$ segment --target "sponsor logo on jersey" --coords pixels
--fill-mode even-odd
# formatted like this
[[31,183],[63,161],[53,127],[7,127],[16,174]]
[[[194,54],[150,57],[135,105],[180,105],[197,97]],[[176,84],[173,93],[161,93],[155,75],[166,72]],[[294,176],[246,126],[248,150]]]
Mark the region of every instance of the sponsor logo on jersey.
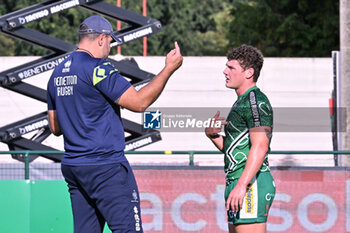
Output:
[[135,226],[135,230],[137,231],[141,231],[141,226],[139,214],[139,213],[138,209],[135,205],[133,209],[134,211]]
[[272,200],[271,199],[274,195],[275,194],[267,193],[265,197],[266,200],[268,201]]
[[78,78],[77,75],[70,75],[66,76],[62,76],[56,77],[54,79],[54,84],[57,88],[57,89],[56,93],[58,97],[65,96],[69,96],[74,94],[74,86],[77,85]]
[[161,113],[158,109],[157,111],[145,111],[143,114],[143,127],[146,129],[160,129],[161,127]]
[[265,211],[264,216],[268,216],[269,210],[269,206],[270,205],[266,204],[266,213]]
[[[99,83],[101,81],[108,77],[113,73],[117,71],[113,66],[110,62],[106,62],[101,65],[94,68],[93,75],[93,85],[95,85]],[[111,67],[112,67],[115,69],[111,69]],[[110,67],[108,66],[112,66]],[[108,71],[109,69],[109,73]]]
[[229,214],[228,212],[230,218],[235,218],[237,214],[237,212],[235,211],[229,210]]
[[70,67],[72,62],[71,60],[67,60],[69,61],[65,62],[64,67],[62,70],[63,73],[68,72],[70,71]]
[[247,189],[245,197],[246,197],[245,201],[246,209],[245,207],[245,212],[249,214],[253,214],[254,202],[253,187],[252,183],[250,183],[247,185]]
[[138,199],[137,192],[134,190],[133,189],[132,198],[131,202],[138,202]]
[[265,102],[261,102],[260,104],[259,102],[259,106],[260,112],[264,113],[266,116],[270,116],[272,115],[270,106]]
[[254,124],[255,127],[259,127],[261,125],[259,111],[258,112],[258,107],[256,97],[256,95],[254,91],[251,91],[249,94],[249,98],[250,106],[253,118]]

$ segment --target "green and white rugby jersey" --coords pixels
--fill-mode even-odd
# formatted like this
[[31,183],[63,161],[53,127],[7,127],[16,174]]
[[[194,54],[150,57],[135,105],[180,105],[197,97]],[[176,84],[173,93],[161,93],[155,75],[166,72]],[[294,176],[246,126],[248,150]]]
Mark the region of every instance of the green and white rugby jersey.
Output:
[[[226,180],[231,181],[240,177],[243,171],[251,145],[249,131],[250,128],[265,126],[273,127],[273,113],[272,108],[268,99],[260,90],[258,87],[254,86],[246,91],[243,95],[239,96],[237,100],[234,104],[226,120],[227,124],[224,129],[225,133],[223,150],[225,154],[225,164]],[[267,153],[260,169],[261,172],[269,171]]]

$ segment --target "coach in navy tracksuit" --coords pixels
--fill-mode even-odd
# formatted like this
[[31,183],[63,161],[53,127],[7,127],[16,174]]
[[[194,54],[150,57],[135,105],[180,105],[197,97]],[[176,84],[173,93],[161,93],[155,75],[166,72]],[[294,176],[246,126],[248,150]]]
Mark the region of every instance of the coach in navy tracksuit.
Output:
[[108,21],[100,16],[93,16],[88,18],[80,25],[78,48],[55,69],[48,83],[47,93],[49,122],[52,133],[57,136],[63,134],[65,151],[62,161],[62,172],[68,185],[71,198],[74,220],[74,233],[101,233],[106,221],[113,233],[120,232],[142,232],[139,193],[133,173],[124,154],[125,140],[124,131],[120,115],[120,106],[136,112],[142,112],[155,101],[161,93],[168,79],[182,64],[182,58],[179,47],[175,41],[175,48],[167,54],[165,66],[159,74],[147,85],[138,91],[126,80],[112,64],[105,60],[108,56],[110,51],[110,44],[113,40],[119,41]]

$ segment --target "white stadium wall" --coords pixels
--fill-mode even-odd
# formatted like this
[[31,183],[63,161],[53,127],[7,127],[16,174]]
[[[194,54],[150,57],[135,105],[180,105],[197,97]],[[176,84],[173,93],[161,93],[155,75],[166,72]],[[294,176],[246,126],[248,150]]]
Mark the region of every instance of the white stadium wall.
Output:
[[[328,102],[333,88],[332,75],[332,58],[265,58],[265,62],[257,85],[268,95],[273,108],[328,108]],[[217,107],[231,107],[236,98],[234,90],[225,88],[225,79],[223,73],[226,61],[226,57],[185,57],[183,65],[171,78],[159,99],[153,104],[151,108],[178,107],[210,107],[210,111]],[[323,132],[274,132],[271,146],[271,150],[332,150],[332,140],[330,130],[329,114],[327,111],[318,117],[324,119],[322,127],[329,128]],[[40,102],[0,87],[0,127],[46,110],[46,104]],[[202,132],[171,133],[161,132],[162,140],[138,150],[217,150]],[[296,165],[310,161],[311,165],[332,165],[332,155],[324,155],[321,160],[312,156],[301,158],[297,156],[276,156],[272,160],[272,164],[278,165],[288,161]],[[134,57],[141,69],[156,74],[161,70],[164,64],[164,57]],[[7,69],[35,59],[35,57],[0,57],[0,72]],[[45,89],[51,71],[24,80],[24,81]],[[63,151],[62,137],[51,136],[43,143]],[[122,117],[142,124],[142,114],[122,110]],[[7,145],[0,142],[0,150],[8,150]],[[217,112],[213,110],[212,115]],[[4,155],[0,160],[4,160]]]

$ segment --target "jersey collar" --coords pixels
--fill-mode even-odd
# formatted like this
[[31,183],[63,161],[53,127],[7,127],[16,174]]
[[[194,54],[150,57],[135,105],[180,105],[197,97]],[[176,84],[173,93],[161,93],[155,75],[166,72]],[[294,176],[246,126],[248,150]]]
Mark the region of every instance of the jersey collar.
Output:
[[247,95],[250,91],[254,90],[258,90],[259,88],[256,86],[254,86],[252,87],[247,90],[246,91],[246,92],[238,97],[239,99],[242,98]]

